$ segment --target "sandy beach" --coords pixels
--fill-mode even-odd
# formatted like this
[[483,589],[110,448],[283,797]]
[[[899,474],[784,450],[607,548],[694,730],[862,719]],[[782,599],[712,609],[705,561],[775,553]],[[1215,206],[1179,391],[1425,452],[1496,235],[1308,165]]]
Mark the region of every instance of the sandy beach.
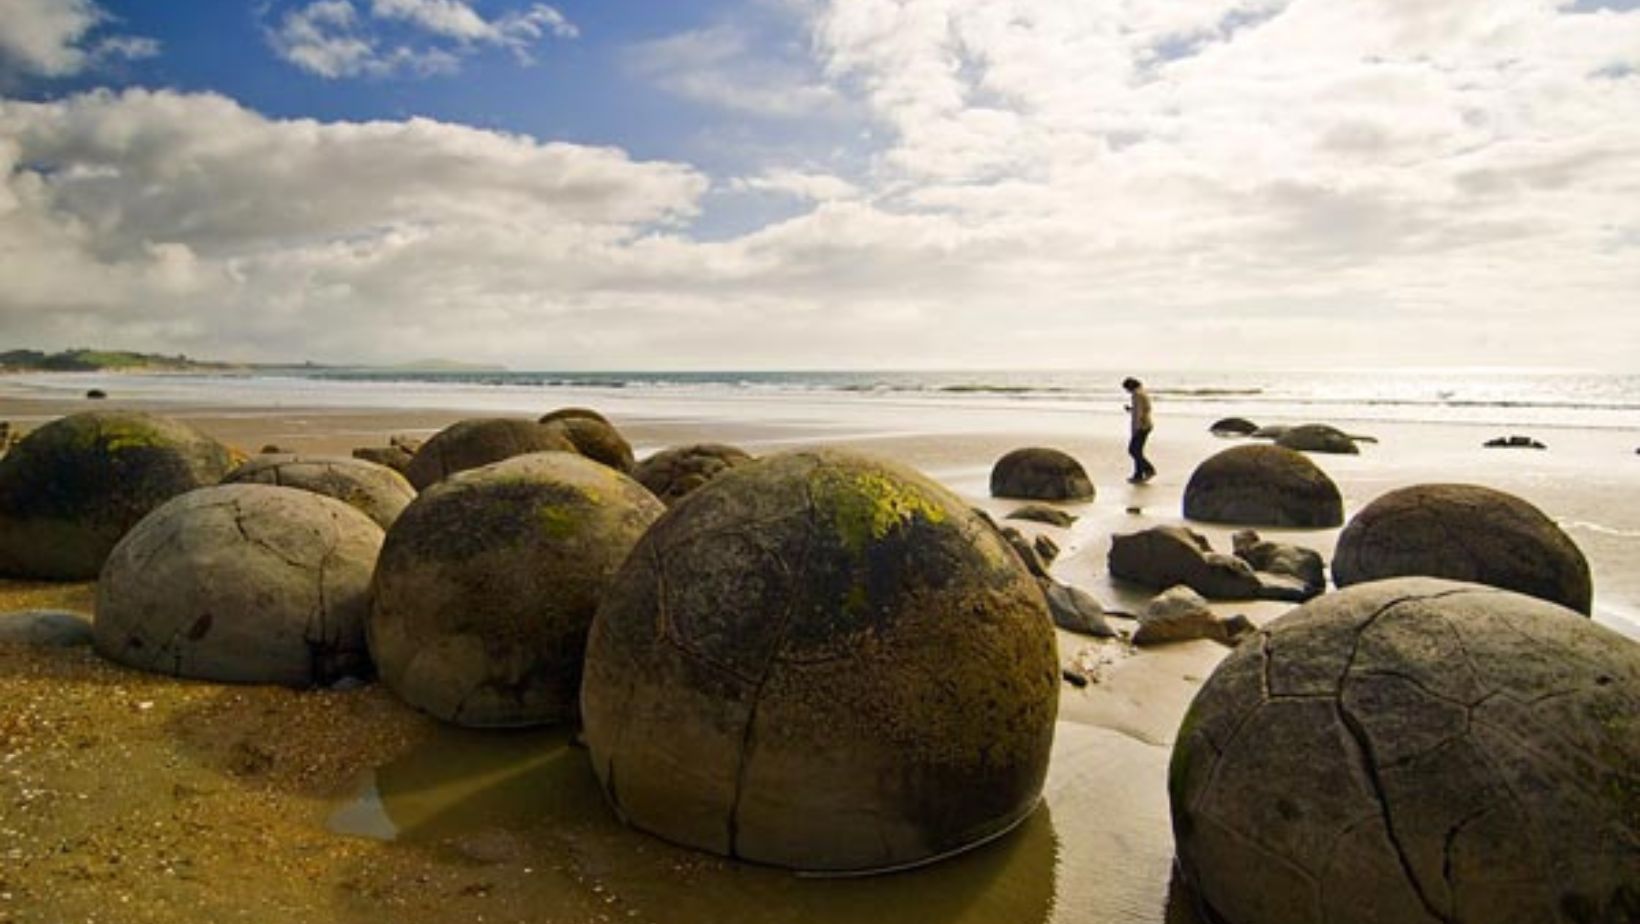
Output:
[[[1062,684],[1058,730],[1043,805],[1011,836],[923,870],[871,878],[814,880],[683,850],[618,825],[568,730],[485,734],[448,728],[402,705],[380,686],[320,692],[216,685],[144,675],[102,662],[87,649],[0,648],[0,922],[279,921],[657,921],[1192,922],[1171,886],[1172,847],[1165,786],[1169,747],[1191,697],[1228,649],[1204,640],[1141,650],[1059,631],[1059,658],[1094,675],[1086,688]],[[1112,534],[1181,522],[1181,493],[1196,464],[1234,443],[1208,433],[1208,416],[1172,414],[1162,401],[1151,454],[1161,474],[1150,485],[1129,485],[1119,398],[1097,411],[954,404],[938,411],[890,402],[668,400],[572,390],[547,397],[535,413],[563,403],[596,406],[617,424],[641,457],[662,447],[706,440],[733,443],[758,454],[817,445],[858,449],[918,468],[1000,519],[1019,505],[986,496],[992,462],[1018,446],[1051,445],[1078,457],[1098,485],[1094,502],[1064,507],[1080,519],[1068,529],[1017,522],[1026,535],[1047,534],[1064,549],[1052,573],[1118,611],[1137,611],[1150,595],[1108,578],[1105,562]],[[1550,451],[1481,449],[1500,429],[1494,424],[1373,421],[1346,425],[1376,438],[1357,456],[1312,456],[1343,490],[1347,516],[1390,489],[1426,482],[1476,483],[1521,496],[1551,516],[1581,548],[1593,568],[1595,620],[1640,638],[1640,434],[1628,429],[1538,428]],[[269,444],[301,453],[343,453],[400,435],[420,438],[474,413],[522,413],[514,407],[260,406],[237,401],[130,399],[118,395],[96,406],[147,409],[178,417],[249,453]],[[0,582],[0,610],[49,607],[91,612],[91,586]],[[0,385],[0,418],[23,428],[90,406],[87,401]],[[1331,554],[1339,530],[1261,530],[1261,534]],[[1287,610],[1285,603],[1214,603],[1261,624]],[[1190,524],[1227,552],[1231,528]]]

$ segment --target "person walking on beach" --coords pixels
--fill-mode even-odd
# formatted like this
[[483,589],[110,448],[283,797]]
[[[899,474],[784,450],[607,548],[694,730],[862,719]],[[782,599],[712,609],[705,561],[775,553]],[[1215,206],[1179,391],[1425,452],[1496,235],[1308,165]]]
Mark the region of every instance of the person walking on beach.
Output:
[[1134,474],[1128,479],[1130,483],[1138,484],[1146,482],[1155,476],[1156,470],[1143,453],[1153,427],[1151,398],[1140,380],[1128,376],[1121,385],[1130,395],[1130,403],[1124,408],[1130,412],[1130,440],[1127,451],[1134,463]]

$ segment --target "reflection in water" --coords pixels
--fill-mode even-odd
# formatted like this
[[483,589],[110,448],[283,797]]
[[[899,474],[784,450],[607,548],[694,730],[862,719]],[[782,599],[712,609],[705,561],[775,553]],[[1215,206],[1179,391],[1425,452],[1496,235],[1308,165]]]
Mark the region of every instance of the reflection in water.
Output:
[[1028,924],[1048,921],[1053,913],[1059,844],[1046,803],[1010,834],[959,856],[919,869],[874,877],[806,878],[781,870],[723,861],[670,845],[620,825],[608,808],[585,755],[563,732],[476,732],[452,729],[437,743],[379,768],[330,816],[329,827],[338,833],[395,840],[412,848],[439,849],[500,828],[524,842],[527,855],[542,859],[528,886],[550,908],[592,890],[619,902],[622,917],[633,921],[714,922],[752,920],[774,924],[873,920],[954,924],[958,922]]

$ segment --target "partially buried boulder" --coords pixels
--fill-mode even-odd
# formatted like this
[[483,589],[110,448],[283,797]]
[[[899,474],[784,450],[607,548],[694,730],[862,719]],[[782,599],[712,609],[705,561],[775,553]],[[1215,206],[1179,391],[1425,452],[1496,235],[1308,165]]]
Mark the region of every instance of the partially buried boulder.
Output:
[[432,487],[408,506],[389,532],[376,570],[369,639],[382,679],[401,699],[441,719],[468,726],[515,726],[573,720],[588,626],[615,570],[663,508],[641,485],[613,470],[575,454],[543,452],[463,472]]
[[1211,599],[1251,599],[1259,596],[1260,582],[1251,566],[1236,557],[1215,552],[1203,536],[1185,528],[1176,526],[1157,526],[1140,532],[1114,535],[1108,557],[1108,567],[1112,576],[1156,590],[1163,590],[1182,584]]
[[1399,489],[1379,497],[1356,514],[1338,538],[1332,572],[1339,587],[1391,577],[1419,575],[1475,582],[1525,593],[1589,614],[1592,603],[1592,578],[1586,558],[1571,539],[1545,514],[1521,498],[1483,486],[1455,484],[1428,484]]
[[995,463],[990,478],[990,492],[995,497],[1054,501],[1090,501],[1095,495],[1095,488],[1081,464],[1071,456],[1059,450],[1041,447],[1028,447],[1009,452]]
[[564,417],[544,422],[543,426],[560,433],[568,439],[578,453],[623,473],[630,473],[634,467],[634,455],[631,446],[615,427],[606,421],[582,417]]
[[234,464],[227,448],[189,426],[176,421],[140,413],[115,411],[74,414],[35,429],[0,460],[0,574],[16,577],[80,581],[96,577],[108,555],[120,538],[149,512],[176,495],[218,482]]
[[92,639],[91,621],[82,614],[57,610],[26,610],[0,613],[0,644],[16,644],[37,647],[74,647],[90,644]]
[[1319,598],[1270,624],[1225,659],[1198,693],[1181,725],[1170,766],[1169,789],[1179,868],[1208,920],[1233,924],[1310,924],[1327,921],[1371,921],[1401,924],[1493,924],[1504,921],[1616,924],[1640,920],[1640,657],[1640,645],[1555,605],[1511,592],[1426,578],[1370,583]]
[[590,759],[613,804],[627,822],[675,842],[758,862],[810,870],[863,871],[926,861],[987,840],[1022,821],[1038,802],[1053,736],[1059,670],[1053,633],[1041,592],[996,531],[947,490],[908,469],[840,451],[772,456],[723,474],[670,509],[635,547],[601,607],[589,641],[581,704]]
[[110,556],[98,583],[94,637],[99,654],[142,670],[210,680],[308,687],[371,673],[364,635],[371,570],[382,542],[382,530],[364,514],[339,501],[306,491],[260,484],[232,484],[198,490],[172,500],[149,515],[121,541]]
[[224,483],[260,483],[300,489],[335,498],[363,512],[385,530],[415,497],[415,491],[404,477],[390,468],[357,458],[274,454],[257,457],[238,467],[224,479]]
[[1228,618],[1221,618],[1213,612],[1204,598],[1189,587],[1181,585],[1170,588],[1153,598],[1139,615],[1139,626],[1132,637],[1133,645],[1146,646],[1171,642],[1205,639],[1233,645],[1254,629],[1247,617],[1238,614]]
[[404,473],[417,490],[422,490],[456,473],[524,454],[547,451],[578,452],[578,448],[561,430],[532,421],[508,418],[479,418],[460,421],[440,431],[419,447]]
[[538,421],[544,424],[567,419],[583,419],[590,420],[605,424],[610,424],[609,420],[598,411],[588,408],[576,406],[567,406],[545,413]]
[[1186,486],[1183,501],[1184,517],[1194,520],[1256,526],[1320,528],[1343,524],[1343,500],[1335,483],[1303,454],[1279,446],[1247,445],[1226,449],[1199,464]]
[[737,447],[715,443],[701,443],[665,449],[655,453],[636,465],[632,475],[668,506],[720,475],[735,467],[752,461],[753,457]]
[[1331,426],[1323,424],[1305,424],[1288,429],[1275,439],[1276,445],[1296,451],[1315,452],[1334,454],[1358,454],[1359,450],[1353,437]]
[[1005,518],[1037,522],[1062,528],[1068,528],[1074,524],[1077,517],[1060,509],[1043,504],[1028,504],[1007,514]]
[[1214,435],[1226,437],[1251,435],[1259,429],[1256,424],[1244,418],[1236,417],[1229,417],[1214,422],[1209,429]]

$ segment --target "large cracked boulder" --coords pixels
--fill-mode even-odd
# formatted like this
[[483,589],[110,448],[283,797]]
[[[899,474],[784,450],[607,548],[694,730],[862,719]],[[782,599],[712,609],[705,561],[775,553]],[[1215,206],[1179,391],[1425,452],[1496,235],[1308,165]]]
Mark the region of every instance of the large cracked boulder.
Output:
[[1205,537],[1186,528],[1177,526],[1157,526],[1135,533],[1114,535],[1107,560],[1109,571],[1112,576],[1160,591],[1181,584],[1210,599],[1220,600],[1253,599],[1259,595],[1261,584],[1258,576],[1249,564],[1236,557],[1213,551]]
[[579,453],[578,447],[558,428],[527,420],[508,418],[480,418],[460,421],[436,433],[417,449],[404,474],[417,490],[422,490],[456,473],[525,454],[549,451]]
[[633,451],[627,440],[613,425],[606,421],[587,417],[569,416],[543,420],[542,425],[563,435],[580,454],[623,473],[631,473],[635,464]]
[[1475,582],[1508,589],[1555,602],[1588,615],[1592,605],[1592,579],[1588,563],[1576,544],[1548,517],[1524,499],[1486,487],[1457,484],[1427,484],[1400,489],[1381,496],[1357,513],[1339,536],[1332,569],[1338,587],[1390,577],[1420,575]]
[[654,454],[637,464],[633,472],[634,477],[668,506],[730,469],[752,461],[753,457],[741,449],[727,444],[702,443],[664,449]]
[[1318,467],[1298,451],[1270,445],[1244,445],[1221,451],[1198,465],[1184,491],[1183,512],[1187,520],[1257,526],[1319,528],[1338,526],[1343,523],[1343,500],[1335,483]]
[[445,721],[468,726],[517,726],[573,720],[588,627],[613,574],[642,534],[664,508],[637,482],[603,465],[569,452],[525,455],[457,474],[422,493],[389,529],[375,575],[373,607],[369,624],[370,647],[384,682],[406,702]]
[[1085,501],[1095,498],[1095,489],[1084,468],[1075,458],[1059,450],[1041,447],[1028,447],[1009,452],[996,462],[990,475],[990,491],[994,497],[1054,501]]
[[385,530],[415,497],[415,491],[404,477],[392,468],[358,458],[285,454],[257,456],[239,466],[224,479],[224,483],[262,483],[305,490],[337,499],[363,512]]
[[305,687],[327,685],[345,677],[369,676],[371,670],[364,634],[371,571],[382,542],[382,529],[364,514],[340,501],[307,491],[260,484],[232,484],[202,489],[177,497],[154,511],[121,540],[109,557],[98,582],[94,636],[96,651],[113,660],[143,670],[209,680]]
[[746,860],[808,870],[863,871],[927,861],[997,836],[1027,817],[1038,801],[1053,735],[1059,672],[1054,633],[1040,590],[995,530],[946,489],[908,469],[853,454],[825,451],[772,456],[727,472],[679,502],[645,535],[623,567],[596,618],[589,642],[582,698],[585,735],[594,769],[623,820],[671,841]]
[[136,412],[100,411],[75,414],[38,427],[0,459],[0,574],[15,577],[58,580],[85,580],[95,578],[116,542],[148,513],[176,495],[218,482],[234,465],[228,448],[181,422]]
[[1432,579],[1394,579],[1351,588],[1301,606],[1242,643],[1202,686],[1180,728],[1168,780],[1179,866],[1209,920],[1226,924],[1315,924],[1319,922],[1394,922],[1398,924],[1496,924],[1503,921],[1614,924],[1640,918],[1640,645],[1555,605],[1503,590]]

